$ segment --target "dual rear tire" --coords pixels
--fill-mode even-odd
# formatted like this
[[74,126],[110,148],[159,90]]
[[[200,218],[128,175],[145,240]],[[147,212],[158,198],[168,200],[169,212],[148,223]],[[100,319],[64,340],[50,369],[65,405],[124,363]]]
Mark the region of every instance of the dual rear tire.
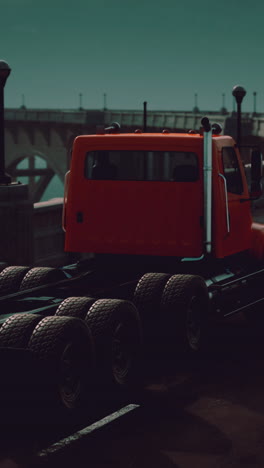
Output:
[[27,371],[24,376],[30,381],[26,383],[23,378],[23,369],[19,373],[20,381],[16,381],[16,390],[18,395],[26,386],[27,392],[31,394],[32,405],[37,404],[39,412],[40,407],[58,409],[65,409],[72,410],[82,406],[90,384],[94,377],[94,366],[95,362],[93,341],[88,326],[81,320],[76,318],[51,316],[47,317],[27,313],[23,313],[12,316],[4,322],[0,330],[0,347],[12,350],[21,350],[22,354],[29,349],[32,366],[31,372]]
[[48,284],[62,280],[66,278],[63,270],[49,267],[37,267],[31,268],[27,266],[9,266],[0,271],[0,295],[6,295],[40,286],[46,284]]
[[[55,315],[46,317],[28,313],[13,315],[5,321],[0,330],[0,348],[7,348],[29,350],[34,358],[35,366],[31,373],[32,381],[26,388],[34,388],[34,393],[39,395],[43,407],[65,409],[68,414],[81,407],[89,407],[91,402],[98,393],[105,399],[109,399],[108,393],[124,394],[135,388],[139,381],[138,365],[142,341],[142,333],[140,321],[137,310],[131,302],[121,300],[109,299],[77,298],[68,298],[60,304]],[[21,381],[16,383],[17,391],[23,383],[23,375]],[[32,400],[36,397],[32,394]]]
[[28,343],[28,347],[41,363],[47,378],[46,382],[47,394],[55,404],[57,403],[70,410],[80,407],[85,401],[90,384],[93,379],[95,360],[93,342],[89,328],[86,325],[82,320],[70,317],[57,317],[46,317],[39,322],[35,328]]
[[96,359],[96,381],[105,387],[115,386],[118,388],[130,387],[137,379],[137,373],[138,363],[142,345],[142,331],[141,324],[138,312],[136,308],[131,302],[117,299],[97,299],[86,297],[70,297],[63,301],[58,308],[55,314],[57,316],[66,316],[77,317],[85,321],[89,328],[94,342]]
[[[141,278],[135,290],[134,303],[117,299],[98,299],[83,297],[68,298],[61,303],[54,316],[45,318],[31,314],[19,314],[11,316],[0,328],[0,346],[7,348],[21,348],[30,350],[42,371],[38,373],[40,394],[44,388],[45,397],[54,405],[71,411],[83,405],[91,389],[103,388],[104,392],[128,389],[133,391],[142,384],[142,350],[143,338],[154,340],[159,350],[163,345],[172,352],[197,354],[205,348],[207,331],[209,302],[207,289],[203,278],[193,275],[182,275],[154,274],[148,273]],[[22,289],[38,282],[40,276],[54,280],[54,273],[46,269],[45,273],[25,275],[21,285]],[[28,278],[39,278],[35,281]]]
[[10,266],[3,269],[0,274],[0,295],[5,295],[14,293],[18,291],[20,287],[22,281],[24,277],[28,272],[30,268],[26,266]]
[[206,348],[208,333],[209,305],[209,298],[207,288],[203,278],[196,275],[170,275],[162,273],[147,273],[140,280],[135,290],[134,297],[134,302],[138,306],[147,336],[152,345],[154,341],[158,350],[167,348],[170,352],[177,352],[181,354],[198,353]]
[[167,282],[162,295],[161,302],[161,308],[166,322],[165,327],[165,334],[173,349],[181,353],[199,353],[206,349],[208,337],[209,309],[209,297],[206,284],[202,277],[194,275],[173,275]]
[[98,381],[102,384],[110,387],[123,388],[128,388],[133,386],[138,383],[139,375],[139,365],[142,342],[142,333],[141,324],[138,312],[136,308],[131,302],[117,299],[98,299],[91,307],[86,317],[86,321],[91,331],[94,340],[99,374],[98,375]]

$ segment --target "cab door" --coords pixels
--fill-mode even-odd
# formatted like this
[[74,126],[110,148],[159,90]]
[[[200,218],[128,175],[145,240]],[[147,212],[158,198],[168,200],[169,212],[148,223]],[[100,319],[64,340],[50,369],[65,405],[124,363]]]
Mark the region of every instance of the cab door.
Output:
[[247,185],[242,163],[233,146],[223,146],[221,152],[221,156],[222,174],[218,175],[223,178],[224,183],[222,186],[227,193],[226,222],[226,230],[223,240],[223,256],[229,256],[246,250],[250,248],[251,236],[251,226],[250,201],[246,201],[249,197]]

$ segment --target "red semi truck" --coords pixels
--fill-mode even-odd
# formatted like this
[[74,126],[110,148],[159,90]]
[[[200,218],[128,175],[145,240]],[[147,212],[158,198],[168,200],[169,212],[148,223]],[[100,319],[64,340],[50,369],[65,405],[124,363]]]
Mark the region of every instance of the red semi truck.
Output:
[[213,260],[222,259],[248,250],[253,257],[255,253],[253,239],[257,228],[252,222],[250,207],[250,198],[245,173],[238,149],[231,137],[214,134],[211,138],[211,132],[181,134],[165,131],[161,133],[144,133],[124,134],[118,133],[81,136],[76,138],[73,149],[71,169],[66,178],[67,191],[66,196],[64,226],[66,237],[65,245],[66,251],[138,255],[167,256],[184,261],[198,261],[209,255]]
[[[1,321],[0,346],[25,349],[36,358],[38,364],[45,362],[46,373],[52,367],[53,375],[49,374],[52,390],[62,405],[72,409],[79,405],[88,383],[86,359],[95,370],[96,381],[101,384],[110,383],[119,388],[133,386],[138,379],[137,367],[142,359],[142,352],[153,339],[161,351],[169,344],[170,352],[194,354],[206,349],[210,335],[210,323],[243,312],[248,319],[261,317],[260,311],[264,300],[263,290],[264,226],[252,221],[251,202],[261,195],[262,156],[256,148],[251,153],[251,185],[249,190],[239,149],[231,136],[222,136],[220,126],[203,118],[200,132],[174,133],[165,130],[160,133],[145,133],[138,129],[135,133],[121,133],[118,125],[114,124],[105,131],[100,129],[96,135],[83,135],[76,138],[73,145],[71,167],[66,177],[63,222],[65,233],[65,249],[70,252],[93,253],[93,257],[83,262],[56,270],[42,268],[9,267],[0,274],[1,305],[9,304],[13,311]],[[54,361],[58,369],[64,368],[63,373],[54,373]],[[14,288],[8,290],[9,278]]]

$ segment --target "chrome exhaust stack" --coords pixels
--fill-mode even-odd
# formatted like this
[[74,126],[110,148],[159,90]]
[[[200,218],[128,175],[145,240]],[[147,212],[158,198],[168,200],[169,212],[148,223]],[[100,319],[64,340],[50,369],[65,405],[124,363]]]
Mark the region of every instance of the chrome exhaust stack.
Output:
[[203,167],[204,181],[204,227],[205,225],[204,234],[204,239],[205,253],[209,255],[212,251],[212,127],[208,118],[204,117],[201,121],[203,132],[203,149],[204,163]]

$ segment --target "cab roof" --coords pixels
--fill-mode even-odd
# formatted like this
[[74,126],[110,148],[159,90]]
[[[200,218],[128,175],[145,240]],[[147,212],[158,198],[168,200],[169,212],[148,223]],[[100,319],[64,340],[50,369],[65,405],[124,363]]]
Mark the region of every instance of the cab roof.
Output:
[[[84,149],[86,145],[93,146],[99,144],[110,149],[113,144],[129,145],[130,144],[135,147],[142,143],[143,147],[154,145],[162,146],[165,142],[165,146],[170,145],[173,141],[180,146],[200,146],[203,141],[203,135],[199,133],[172,133],[174,132],[146,133],[141,132],[139,133],[121,133],[101,134],[81,135],[76,137],[74,143],[75,149]],[[212,138],[218,148],[225,146],[234,146],[235,143],[232,137],[224,135],[212,135]]]

